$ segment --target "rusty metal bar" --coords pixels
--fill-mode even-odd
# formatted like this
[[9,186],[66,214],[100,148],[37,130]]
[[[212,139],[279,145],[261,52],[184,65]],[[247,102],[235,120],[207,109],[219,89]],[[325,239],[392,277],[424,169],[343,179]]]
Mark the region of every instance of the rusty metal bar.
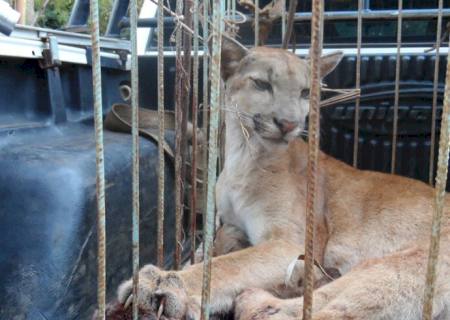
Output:
[[[363,4],[364,0],[358,0],[358,9],[357,32],[357,53],[356,70],[356,74],[355,85],[356,89],[360,89],[360,82],[361,76],[360,78],[361,68],[361,55],[362,33],[362,16]],[[353,158],[353,165],[356,169],[358,160],[359,134],[359,127],[360,105],[360,98],[358,97],[355,102],[355,110],[354,131],[354,135]]]
[[310,62],[311,70],[310,77],[311,81],[310,94],[309,126],[308,130],[309,134],[308,143],[309,143],[308,154],[307,179],[306,214],[305,253],[305,276],[303,316],[303,320],[311,320],[312,314],[314,279],[313,273],[314,263],[314,234],[316,191],[318,154],[319,150],[320,114],[320,89],[321,85],[320,66],[320,58],[322,53],[323,7],[323,0],[313,0],[312,5],[311,40],[311,57]]
[[442,20],[443,0],[439,0],[436,39],[434,75],[433,89],[432,112],[431,137],[430,151],[429,164],[429,184],[432,185],[433,183],[434,171],[435,147],[435,143],[436,135],[435,133],[436,129],[436,125],[437,99],[437,92],[439,80],[440,53],[441,40],[442,28]]
[[441,224],[445,202],[445,191],[447,180],[450,143],[450,55],[450,49],[447,58],[447,64],[443,112],[442,116],[439,146],[438,163],[435,191],[435,201],[433,218],[432,222],[429,255],[427,270],[422,319],[425,320],[432,320],[433,306],[433,300],[435,289],[435,285],[437,269],[437,265],[440,247],[440,242]]
[[255,36],[254,43],[255,47],[259,45],[259,32],[260,28],[259,21],[259,10],[260,12],[259,4],[259,0],[255,0],[255,16],[254,20],[255,32]]
[[[176,209],[175,216],[175,240],[174,265],[174,269],[179,269],[181,262],[181,251],[182,221],[183,209],[182,186],[182,114],[183,110],[182,93],[183,65],[181,56],[182,36],[182,28],[177,24],[176,37],[176,61],[175,106],[176,125],[175,128],[176,135],[175,140],[175,204]],[[181,16],[183,8],[183,0],[176,0],[176,15]]]
[[133,312],[133,320],[138,320],[138,304],[137,300],[138,294],[139,272],[139,216],[140,212],[139,191],[139,140],[138,125],[139,113],[138,106],[139,100],[138,91],[139,89],[138,74],[137,41],[137,22],[138,18],[137,9],[137,0],[130,0],[130,31],[131,53],[131,95],[132,117],[132,202],[132,259],[133,281],[133,302],[132,306]]
[[[181,174],[180,179],[181,183],[180,198],[181,199],[182,215],[177,222],[182,224],[182,218],[184,214],[185,182],[186,176],[187,146],[187,125],[188,113],[190,102],[189,98],[191,82],[190,83],[191,64],[192,34],[188,32],[183,32],[183,49],[181,83],[181,93],[182,97],[181,112]],[[192,1],[185,1],[183,10],[184,12],[183,19],[185,24],[190,28],[192,27]],[[178,253],[175,265],[175,269],[179,269],[181,266],[181,255],[183,248],[182,244],[184,240],[180,236],[177,246]],[[179,228],[182,234],[182,227],[180,224]]]
[[164,101],[164,7],[164,0],[158,0],[158,81],[158,110],[159,132],[158,157],[159,166],[158,171],[158,207],[157,215],[158,213],[157,222],[157,265],[160,267],[164,267],[164,211],[165,201],[164,197],[165,183],[165,170],[164,153],[165,129],[164,114],[165,110]]
[[90,0],[91,27],[92,47],[92,60],[94,111],[95,138],[96,146],[96,188],[97,210],[97,231],[98,253],[97,286],[98,320],[105,320],[106,286],[106,219],[105,215],[106,211],[105,206],[105,180],[104,157],[103,132],[102,88],[101,83],[101,73],[99,20],[99,11],[98,0]]
[[139,100],[138,91],[139,89],[138,74],[137,41],[137,22],[138,18],[137,9],[137,0],[130,0],[130,31],[131,53],[131,95],[132,117],[132,202],[132,259],[133,281],[133,301],[132,305],[133,315],[133,320],[138,320],[138,304],[139,266],[139,217],[140,213],[139,190],[139,138],[138,127],[139,113],[138,106]]
[[210,291],[211,269],[213,241],[215,204],[214,197],[214,192],[217,176],[218,139],[221,81],[220,77],[221,55],[221,36],[223,29],[223,25],[221,22],[225,9],[220,0],[213,0],[213,23],[212,46],[211,80],[210,123],[210,128],[208,171],[207,202],[207,211],[204,228],[204,253],[203,276],[202,292],[201,315],[201,320],[208,320],[210,311],[209,300],[210,302]]
[[393,124],[392,148],[391,153],[391,173],[393,174],[395,173],[396,157],[397,139],[398,123],[399,93],[400,79],[401,53],[402,31],[402,20],[403,0],[399,0],[398,3],[397,36],[397,49],[396,60],[395,83],[395,92]]
[[[202,78],[203,92],[202,105],[203,109],[202,116],[203,116],[202,123],[203,132],[205,141],[209,140],[208,139],[209,109],[209,49],[208,45],[205,40],[203,43],[203,55],[202,59],[203,67],[203,80]],[[208,155],[206,151],[205,145],[203,149],[202,160],[202,168],[204,168],[203,177],[202,196],[204,203],[202,204],[204,209],[202,213],[203,217],[206,217],[207,186],[206,171],[208,159]],[[203,0],[203,39],[209,39],[209,0]],[[235,1],[232,1],[235,5],[234,9],[236,9]]]
[[192,150],[191,173],[191,198],[190,223],[191,245],[191,263],[195,264],[196,236],[196,227],[197,205],[197,125],[198,114],[197,110],[198,106],[199,82],[199,57],[198,53],[199,49],[199,0],[194,0],[193,13],[193,27],[194,31],[193,42],[193,49],[194,53],[193,62],[193,85],[192,108],[191,114],[192,116],[192,125],[193,129],[192,138]]

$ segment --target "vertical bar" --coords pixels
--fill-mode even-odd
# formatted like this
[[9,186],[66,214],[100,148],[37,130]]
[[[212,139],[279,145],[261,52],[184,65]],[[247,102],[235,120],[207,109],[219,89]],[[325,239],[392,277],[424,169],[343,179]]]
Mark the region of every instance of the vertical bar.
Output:
[[164,101],[164,7],[164,0],[158,0],[158,70],[158,109],[159,131],[158,158],[159,163],[158,176],[158,206],[157,229],[157,264],[160,268],[164,266],[164,211],[165,201],[164,197],[165,183],[165,166],[164,157],[165,129],[164,114],[165,110]]
[[312,6],[311,37],[311,75],[309,125],[309,139],[307,175],[306,229],[305,240],[305,280],[304,295],[303,320],[311,320],[312,314],[313,295],[314,279],[313,275],[314,261],[314,226],[317,173],[317,165],[318,159],[320,123],[319,121],[320,115],[320,84],[321,80],[320,71],[320,59],[322,51],[322,39],[323,21],[322,17],[323,7],[323,0],[313,0]]
[[198,12],[199,6],[199,0],[194,0],[193,21],[194,34],[193,41],[193,49],[194,53],[193,64],[193,87],[192,110],[192,122],[193,132],[192,139],[191,184],[191,215],[190,219],[191,233],[191,263],[195,264],[196,235],[197,197],[197,123],[197,110],[198,102],[199,80],[199,58],[198,54],[199,44],[198,37],[199,39],[199,16]]
[[[182,28],[178,24],[176,34],[176,72],[175,95],[175,108],[176,124],[175,128],[176,133],[175,142],[175,200],[176,204],[175,223],[175,237],[174,268],[178,269],[181,263],[181,252],[180,248],[181,242],[181,235],[182,231],[181,228],[183,209],[183,199],[181,195],[182,191],[182,140],[182,105],[183,107],[182,98],[182,72],[183,67],[181,55],[182,37]],[[183,0],[176,0],[176,15],[181,17],[183,8]]]
[[254,44],[255,42],[255,47],[259,45],[259,10],[259,0],[255,0],[255,37]]
[[[360,89],[360,83],[361,61],[361,54],[362,32],[362,20],[363,0],[358,0],[357,37],[357,53],[356,70],[356,74],[355,85],[356,89]],[[353,158],[353,165],[356,169],[358,163],[359,131],[360,102],[360,97],[358,96],[355,102],[355,109],[354,132]]]
[[[178,230],[179,230],[176,250],[175,269],[179,269],[181,267],[182,239],[181,237],[182,233],[182,219],[184,212],[184,198],[186,171],[187,147],[187,139],[186,137],[188,113],[190,101],[189,102],[190,92],[191,57],[192,43],[192,35],[188,32],[183,32],[183,41],[182,39],[183,49],[182,67],[181,78],[181,103],[180,107],[181,127],[181,138],[180,142],[181,152],[181,171],[179,179],[181,184],[180,195],[181,215],[178,216],[177,223],[179,223]],[[185,1],[183,11],[184,11],[183,20],[185,25],[190,28],[192,27],[192,1]]]
[[284,39],[286,32],[286,0],[283,0],[282,9],[281,27],[282,33],[282,39]]
[[90,5],[91,25],[92,47],[92,60],[94,111],[95,138],[96,146],[96,188],[97,210],[97,230],[98,252],[97,288],[98,320],[105,320],[105,307],[106,299],[105,295],[106,289],[106,230],[105,225],[106,221],[105,214],[105,181],[104,158],[103,133],[102,89],[101,86],[101,72],[100,51],[99,16],[99,11],[98,0],[91,0]]
[[232,13],[233,19],[236,15],[236,0],[231,0],[232,4]]
[[395,84],[395,98],[394,105],[393,128],[392,146],[391,157],[391,173],[395,174],[396,158],[397,138],[398,124],[399,93],[400,73],[401,60],[401,56],[400,51],[402,39],[402,20],[403,0],[398,0],[398,8],[397,31],[397,48],[396,61]]
[[138,18],[137,9],[137,0],[130,0],[130,31],[131,53],[131,95],[132,117],[132,196],[132,251],[133,287],[133,301],[132,305],[133,311],[133,320],[138,320],[138,302],[139,264],[139,212],[140,214],[139,201],[139,145],[138,124],[139,114],[138,105],[139,101],[138,92],[139,88],[138,75],[137,42],[137,22]]
[[283,49],[287,49],[289,45],[290,40],[294,26],[294,17],[296,12],[297,4],[298,0],[290,0],[289,3],[289,8],[288,15],[286,32],[284,37],[282,47]]
[[433,306],[433,298],[435,290],[436,272],[440,246],[440,238],[441,224],[444,206],[445,196],[445,190],[447,179],[450,144],[450,56],[450,49],[447,58],[447,64],[444,103],[441,125],[441,129],[439,145],[438,164],[435,191],[435,203],[432,224],[428,263],[427,270],[422,319],[425,320],[432,320]]
[[[204,132],[204,136],[206,142],[208,135],[209,111],[209,90],[208,86],[209,82],[209,50],[208,43],[204,40],[203,47],[203,96],[202,100],[203,106],[203,113],[202,125]],[[209,0],[203,0],[203,39],[209,39]],[[203,208],[204,208],[203,217],[206,217],[207,186],[206,172],[203,172],[203,176],[202,197],[204,201]],[[206,150],[204,150],[202,156],[203,156],[202,163],[203,163],[202,168],[207,168],[208,154]]]
[[221,7],[221,0],[213,0],[213,18],[212,53],[211,76],[211,99],[210,103],[211,109],[209,149],[208,170],[207,203],[207,211],[204,228],[204,253],[203,276],[202,292],[201,315],[201,320],[208,320],[210,311],[209,300],[210,302],[210,290],[212,249],[214,226],[214,214],[215,210],[214,193],[217,171],[217,160],[218,152],[217,143],[218,138],[220,91],[221,45],[222,26],[221,19],[223,16],[224,7]]
[[437,92],[439,80],[440,53],[441,40],[442,26],[442,18],[443,0],[439,0],[439,4],[437,24],[435,56],[434,76],[433,89],[432,112],[431,135],[430,153],[429,162],[429,184],[432,185],[433,184],[434,170],[435,148],[436,132],[436,124],[437,98]]

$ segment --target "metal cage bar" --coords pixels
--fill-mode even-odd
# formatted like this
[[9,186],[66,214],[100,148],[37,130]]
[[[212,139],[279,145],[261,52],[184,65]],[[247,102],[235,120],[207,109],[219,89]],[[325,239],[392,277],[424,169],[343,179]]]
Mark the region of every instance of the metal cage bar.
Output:
[[[434,9],[407,9],[402,11],[402,17],[405,19],[414,19],[416,18],[421,19],[433,18],[438,16],[438,10]],[[398,12],[396,13],[391,10],[376,10],[364,9],[361,13],[363,20],[380,19],[386,19],[390,20],[394,19],[398,16]],[[354,11],[336,11],[332,12],[324,12],[324,20],[349,20],[356,19],[359,13]],[[311,20],[311,13],[307,12],[303,13],[296,13],[293,21],[307,21]],[[450,9],[443,9],[442,12],[443,16],[446,17],[450,16]]]
[[164,266],[164,211],[165,201],[164,197],[165,185],[165,166],[164,159],[165,127],[164,114],[165,110],[164,101],[164,7],[164,0],[158,0],[158,78],[158,110],[159,132],[158,159],[159,164],[158,171],[158,195],[157,240],[157,264],[160,268]]
[[255,15],[254,24],[255,28],[254,29],[255,33],[254,37],[255,35],[254,43],[255,47],[259,45],[259,35],[260,31],[259,16],[259,10],[260,12],[259,4],[259,0],[255,0]]
[[134,320],[138,320],[138,300],[139,266],[139,244],[140,204],[139,200],[140,196],[139,191],[139,134],[138,130],[139,112],[138,106],[139,100],[138,89],[139,91],[138,70],[137,45],[137,23],[138,19],[137,6],[137,0],[130,0],[130,32],[131,54],[131,95],[132,117],[132,202],[132,259],[133,281],[133,300],[132,307]]
[[[186,164],[188,160],[187,135],[187,125],[189,109],[192,101],[189,99],[191,95],[191,84],[192,62],[191,64],[192,39],[193,33],[187,32],[183,32],[183,59],[182,96],[184,97],[182,107],[182,138],[181,142],[182,154],[182,167],[181,176],[182,180],[181,199],[185,200],[185,181],[187,177]],[[184,8],[184,22],[189,28],[193,28],[193,1],[185,1]],[[180,249],[184,249],[181,246]],[[191,171],[189,175],[193,172]]]
[[[203,69],[203,97],[202,101],[203,113],[202,126],[205,140],[208,140],[209,107],[209,49],[207,41],[203,41],[203,55],[202,59]],[[208,19],[209,13],[209,0],[203,0],[203,39],[209,39],[209,23]],[[206,172],[204,172],[203,179],[202,194],[203,202],[203,217],[206,217],[207,185]],[[206,171],[208,159],[208,154],[205,149],[203,153],[202,166]],[[236,6],[233,8],[236,9]]]
[[431,135],[430,151],[429,164],[429,184],[432,185],[433,184],[434,172],[435,148],[436,132],[435,134],[436,126],[437,98],[437,92],[439,81],[440,54],[441,39],[442,33],[442,20],[443,0],[439,0],[439,4],[437,24],[436,40],[435,49],[435,61],[434,72],[433,89],[432,112]]
[[393,127],[392,141],[391,158],[391,173],[394,174],[395,172],[397,150],[397,142],[398,122],[398,118],[400,82],[401,53],[402,31],[402,18],[403,4],[403,0],[398,0],[397,33],[397,48],[396,59],[395,82],[395,91],[394,104]]
[[[360,89],[361,83],[361,56],[362,34],[362,11],[364,3],[363,4],[364,0],[358,0],[358,7],[357,30],[357,57],[356,64],[355,87],[356,89]],[[354,135],[353,158],[353,165],[356,169],[358,162],[359,135],[359,127],[360,105],[360,97],[358,96],[355,102],[355,108],[354,131]]]
[[[175,200],[176,204],[175,221],[175,242],[174,265],[175,269],[179,268],[181,264],[181,252],[180,248],[182,232],[181,227],[183,209],[182,188],[182,148],[181,144],[182,136],[182,93],[182,69],[183,67],[181,55],[182,39],[182,29],[178,24],[176,32],[176,71],[175,90],[175,109],[176,123],[175,130],[176,134],[175,141]],[[181,17],[183,9],[183,0],[177,0],[176,5],[176,15]]]
[[209,135],[210,133],[209,146],[208,171],[207,202],[206,214],[204,228],[204,253],[203,276],[202,292],[201,315],[201,319],[205,320],[209,319],[210,308],[209,304],[210,298],[211,264],[212,258],[214,223],[215,204],[214,199],[214,191],[216,182],[218,149],[218,135],[221,83],[220,76],[221,54],[221,37],[223,24],[221,20],[224,15],[224,6],[221,6],[221,0],[213,0],[212,47],[211,82],[210,118]]
[[310,76],[311,81],[310,92],[310,98],[308,138],[309,147],[308,152],[307,179],[306,212],[305,254],[305,269],[303,317],[304,320],[310,320],[312,316],[313,293],[314,283],[314,231],[315,209],[318,155],[319,151],[320,115],[320,89],[321,85],[320,66],[320,59],[322,51],[323,17],[323,0],[313,0],[312,5],[311,39]]
[[435,284],[437,269],[437,265],[440,247],[440,233],[446,192],[445,189],[447,180],[450,143],[450,55],[450,45],[447,57],[447,64],[445,84],[444,102],[439,143],[438,166],[436,179],[434,211],[431,229],[431,235],[429,251],[429,255],[424,296],[422,320],[432,320],[433,304],[433,300],[435,289]]
[[193,9],[193,27],[194,31],[193,40],[193,49],[194,53],[193,60],[193,83],[192,104],[191,108],[193,133],[192,134],[192,150],[191,173],[191,192],[190,225],[191,247],[191,263],[195,264],[196,234],[197,199],[197,131],[198,105],[199,83],[199,15],[199,0],[194,0]]
[[102,98],[101,71],[100,51],[99,12],[98,0],[90,0],[91,27],[92,47],[92,60],[94,111],[95,138],[96,148],[96,187],[97,209],[97,230],[98,252],[97,296],[98,310],[98,315],[97,319],[105,319],[106,293],[106,228],[105,189],[104,149],[103,138],[103,121]]
[[286,0],[283,0],[282,9],[281,26],[281,39],[284,39],[286,32]]

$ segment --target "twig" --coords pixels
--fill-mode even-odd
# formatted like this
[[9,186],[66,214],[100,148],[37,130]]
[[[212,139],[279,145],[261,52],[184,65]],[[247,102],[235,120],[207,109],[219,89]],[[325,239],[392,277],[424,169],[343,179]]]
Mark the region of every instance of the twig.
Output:
[[[170,15],[175,18],[177,24],[193,35],[194,35],[194,31],[189,27],[181,21],[185,17],[182,15],[178,15],[166,6],[163,6],[165,11]],[[222,36],[223,37],[239,46],[240,47],[245,50],[248,51],[248,50],[245,46],[235,39],[223,33]],[[199,35],[198,34],[198,38],[205,43],[205,39]],[[210,21],[208,21],[212,29],[214,29],[214,27]],[[152,2],[156,4],[157,4],[157,0],[149,0]],[[208,39],[206,39],[207,43]]]

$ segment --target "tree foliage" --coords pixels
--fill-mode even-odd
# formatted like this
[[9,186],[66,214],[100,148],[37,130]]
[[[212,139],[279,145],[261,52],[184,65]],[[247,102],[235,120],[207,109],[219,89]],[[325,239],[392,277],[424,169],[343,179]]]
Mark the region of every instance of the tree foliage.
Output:
[[[55,29],[60,29],[65,27],[69,19],[74,0],[49,0],[45,8],[42,13],[38,18],[37,23],[38,26]],[[106,30],[107,25],[109,17],[112,7],[113,0],[99,0],[100,16],[100,29],[102,33]],[[35,0],[35,11],[40,12],[47,0]]]

